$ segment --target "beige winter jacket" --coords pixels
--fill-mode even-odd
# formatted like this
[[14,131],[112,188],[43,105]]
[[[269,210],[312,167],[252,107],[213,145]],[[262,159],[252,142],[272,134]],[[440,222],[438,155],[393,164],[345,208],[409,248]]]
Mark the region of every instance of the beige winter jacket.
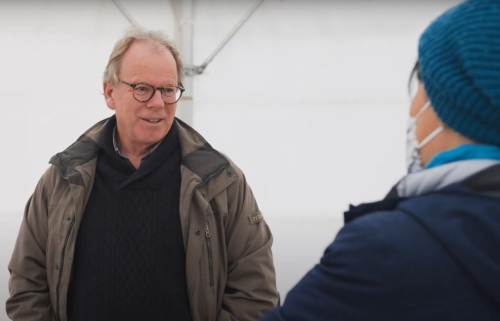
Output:
[[[177,119],[183,164],[181,188],[180,215],[186,253],[186,270],[188,291],[193,321],[244,321],[257,320],[277,305],[278,297],[271,247],[273,239],[270,230],[263,217],[241,170],[226,157],[214,150],[196,131]],[[80,224],[93,184],[99,147],[97,143],[107,120],[103,120],[87,131],[72,146],[50,159],[51,166],[42,177],[26,206],[24,216],[9,268],[11,274],[9,286],[10,296],[6,305],[7,313],[13,321],[59,320],[67,321],[67,294],[70,283],[76,240]]]

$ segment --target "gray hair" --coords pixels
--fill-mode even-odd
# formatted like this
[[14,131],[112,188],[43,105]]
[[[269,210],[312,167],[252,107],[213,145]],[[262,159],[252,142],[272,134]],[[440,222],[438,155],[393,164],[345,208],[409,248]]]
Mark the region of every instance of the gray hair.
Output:
[[183,64],[181,60],[180,55],[174,44],[164,32],[156,30],[146,30],[140,27],[135,26],[128,29],[123,37],[115,43],[115,45],[109,59],[103,75],[103,81],[106,83],[110,83],[115,86],[119,83],[118,74],[123,58],[123,57],[132,44],[136,42],[142,42],[148,45],[150,45],[153,50],[164,47],[172,54],[176,62],[178,82],[182,84],[183,76]]

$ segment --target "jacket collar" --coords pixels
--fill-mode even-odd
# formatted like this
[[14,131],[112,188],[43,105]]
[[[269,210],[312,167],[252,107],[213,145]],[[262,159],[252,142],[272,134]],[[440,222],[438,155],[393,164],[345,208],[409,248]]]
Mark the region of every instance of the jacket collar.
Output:
[[[95,172],[95,160],[99,154],[100,150],[98,143],[106,124],[110,118],[107,118],[97,123],[80,136],[78,140],[62,152],[57,154],[52,157],[49,163],[59,169],[63,177],[73,184],[83,186],[88,179],[85,176]],[[198,133],[192,128],[177,118],[174,120],[178,123],[179,137],[183,165],[199,177],[200,185],[229,165],[229,161],[220,153],[211,147],[211,145]]]
[[363,204],[356,206],[351,205],[349,211],[344,213],[345,224],[364,215],[380,211],[390,211],[396,209],[399,204],[403,201],[411,198],[442,190],[453,185],[458,185],[489,196],[500,197],[500,162],[492,160],[472,160],[452,163],[415,173],[407,176],[394,186],[385,198],[378,202]]
[[470,160],[458,161],[410,174],[403,178],[393,189],[389,194],[393,196],[395,191],[399,197],[413,197],[425,194],[434,191],[442,189],[450,185],[459,183],[479,172],[496,165],[500,164],[500,162],[496,160],[484,159],[480,159],[476,160]]

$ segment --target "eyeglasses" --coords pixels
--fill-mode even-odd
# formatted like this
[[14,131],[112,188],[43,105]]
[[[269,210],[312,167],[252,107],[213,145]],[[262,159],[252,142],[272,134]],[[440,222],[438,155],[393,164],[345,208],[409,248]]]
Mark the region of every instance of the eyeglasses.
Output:
[[133,88],[133,95],[136,100],[140,102],[146,102],[150,100],[155,94],[156,90],[160,90],[163,101],[167,104],[174,104],[180,99],[182,95],[185,90],[182,86],[177,86],[155,87],[149,84],[145,83],[137,83],[133,84],[129,83],[120,80],[118,81]]

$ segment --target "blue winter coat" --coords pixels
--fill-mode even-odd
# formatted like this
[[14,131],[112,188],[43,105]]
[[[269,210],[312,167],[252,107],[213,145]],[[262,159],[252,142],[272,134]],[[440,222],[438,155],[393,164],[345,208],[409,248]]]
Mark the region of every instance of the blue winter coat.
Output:
[[264,317],[261,321],[309,321],[340,320],[344,321],[369,320],[441,321],[448,320],[500,320],[500,163],[492,161],[470,161],[442,166],[414,175],[403,181],[382,201],[353,208],[345,214],[346,224],[334,241],[326,250],[322,259],[289,293],[284,304]]

